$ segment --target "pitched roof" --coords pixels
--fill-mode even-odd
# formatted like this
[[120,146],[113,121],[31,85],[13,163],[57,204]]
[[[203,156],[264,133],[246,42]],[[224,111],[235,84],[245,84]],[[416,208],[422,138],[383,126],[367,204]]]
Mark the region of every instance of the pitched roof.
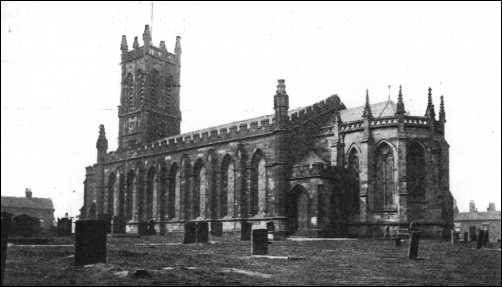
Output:
[[462,212],[457,215],[454,220],[455,222],[458,221],[464,221],[485,220],[501,220],[501,211],[493,211],[489,212]]
[[19,197],[5,196],[1,196],[1,208],[22,208],[39,209],[54,210],[54,207],[51,198],[33,198]]
[[[377,118],[390,116],[394,116],[396,109],[396,104],[392,101],[388,100],[388,101],[381,102],[369,105],[371,109],[373,117]],[[343,122],[349,122],[362,119],[363,110],[365,105],[357,107],[341,110],[340,111],[340,116]]]

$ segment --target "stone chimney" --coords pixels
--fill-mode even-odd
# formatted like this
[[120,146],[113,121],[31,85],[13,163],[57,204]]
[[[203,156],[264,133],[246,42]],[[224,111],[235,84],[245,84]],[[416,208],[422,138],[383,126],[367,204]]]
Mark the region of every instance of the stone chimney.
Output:
[[26,188],[25,190],[25,194],[26,198],[30,198],[31,200],[32,196],[32,192],[30,188]]
[[495,212],[496,210],[495,204],[494,202],[490,202],[488,207],[487,210],[489,212]]

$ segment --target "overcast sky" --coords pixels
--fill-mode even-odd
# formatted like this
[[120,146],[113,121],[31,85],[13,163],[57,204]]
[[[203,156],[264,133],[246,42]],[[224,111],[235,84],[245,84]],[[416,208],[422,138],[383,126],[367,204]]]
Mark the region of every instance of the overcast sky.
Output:
[[[427,3],[244,3],[189,3],[163,2],[154,4],[153,39],[155,45],[165,39],[168,51],[173,52],[176,36],[180,34],[183,49],[181,79],[182,132],[273,113],[273,97],[278,78],[285,78],[291,108],[309,105],[336,93],[349,108],[364,104],[365,89],[369,89],[371,102],[385,101],[391,84],[391,98],[395,101],[398,86],[402,84],[406,109],[416,115],[424,115],[427,101],[427,88],[431,85],[437,115],[440,95],[444,93],[446,110],[446,138],[450,145],[450,188],[461,210],[467,210],[469,200],[476,200],[478,209],[485,210],[490,200],[501,206],[501,125],[501,7],[499,2]],[[31,187],[35,197],[52,197],[56,207],[56,216],[77,214],[83,203],[83,183],[86,167],[96,162],[96,142],[99,124],[105,124],[110,150],[117,148],[118,124],[117,110],[120,94],[120,36],[126,34],[130,48],[135,35],[141,39],[145,24],[150,24],[151,12],[150,2],[110,2],[50,3],[2,2],[1,17],[1,195],[24,196],[24,187]]]

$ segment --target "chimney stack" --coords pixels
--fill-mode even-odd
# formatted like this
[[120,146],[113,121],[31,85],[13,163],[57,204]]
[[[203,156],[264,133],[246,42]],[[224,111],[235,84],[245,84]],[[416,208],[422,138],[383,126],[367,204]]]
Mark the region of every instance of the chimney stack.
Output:
[[30,188],[26,188],[25,190],[25,194],[26,198],[30,198],[31,200],[32,196],[32,192]]

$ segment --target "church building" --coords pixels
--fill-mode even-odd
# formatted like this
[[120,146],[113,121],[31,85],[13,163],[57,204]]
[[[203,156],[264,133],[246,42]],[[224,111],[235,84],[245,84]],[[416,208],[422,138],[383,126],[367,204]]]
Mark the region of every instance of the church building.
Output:
[[162,234],[184,231],[184,224],[191,221],[208,221],[212,234],[239,233],[245,226],[266,227],[278,236],[314,236],[347,237],[383,236],[386,231],[394,233],[414,222],[425,237],[445,237],[453,226],[453,199],[449,189],[449,146],[444,136],[446,118],[442,95],[437,119],[430,89],[425,93],[428,98],[427,107],[423,115],[412,115],[405,109],[403,92],[400,86],[396,101],[370,103],[370,92],[361,93],[361,107],[347,108],[337,94],[306,107],[291,109],[284,79],[278,80],[275,95],[270,97],[271,114],[180,134],[181,116],[180,105],[181,37],[176,37],[174,53],[168,52],[164,40],[156,47],[152,42],[150,28],[146,24],[141,46],[136,36],[130,50],[126,38],[122,35],[121,52],[121,91],[118,115],[119,125],[117,150],[109,151],[104,125],[100,125],[97,143],[97,162],[86,168],[84,187],[84,202],[81,217],[110,220],[112,233],[141,232],[143,223],[154,220],[156,231]]

